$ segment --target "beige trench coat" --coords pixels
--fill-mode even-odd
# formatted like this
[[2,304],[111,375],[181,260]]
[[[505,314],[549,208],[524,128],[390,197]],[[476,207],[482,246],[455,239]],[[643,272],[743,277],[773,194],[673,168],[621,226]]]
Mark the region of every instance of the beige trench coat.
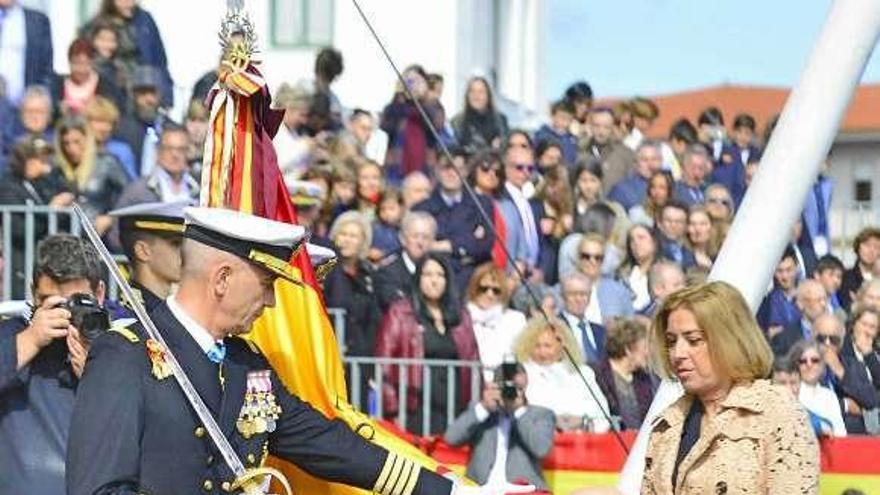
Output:
[[672,476],[685,420],[694,398],[687,394],[667,409],[652,422],[641,493],[657,495],[710,494],[816,494],[818,490],[819,458],[817,441],[808,421],[807,415],[788,390],[772,385],[766,379],[735,385],[723,402],[721,411],[708,423],[703,424],[699,438],[679,466],[675,491],[672,485]]

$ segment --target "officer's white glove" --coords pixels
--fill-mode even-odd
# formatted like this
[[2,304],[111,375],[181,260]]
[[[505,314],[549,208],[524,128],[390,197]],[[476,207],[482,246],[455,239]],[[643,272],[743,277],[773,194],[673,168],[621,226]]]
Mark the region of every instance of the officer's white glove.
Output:
[[495,495],[518,494],[532,493],[536,491],[535,485],[522,485],[506,483],[502,484],[475,486],[467,486],[460,484],[455,484],[450,495]]

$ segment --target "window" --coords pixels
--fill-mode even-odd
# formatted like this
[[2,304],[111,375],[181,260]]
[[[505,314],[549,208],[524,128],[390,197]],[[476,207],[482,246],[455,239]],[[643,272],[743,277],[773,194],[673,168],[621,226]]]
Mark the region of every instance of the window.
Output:
[[331,45],[333,36],[334,0],[271,0],[271,44],[275,47],[302,47]]
[[856,180],[854,188],[854,200],[857,202],[868,202],[872,201],[872,182],[868,180]]

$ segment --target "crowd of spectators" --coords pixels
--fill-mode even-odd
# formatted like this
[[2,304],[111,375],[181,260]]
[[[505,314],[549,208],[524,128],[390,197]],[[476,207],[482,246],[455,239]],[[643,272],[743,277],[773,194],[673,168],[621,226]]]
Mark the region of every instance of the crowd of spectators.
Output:
[[[324,282],[327,306],[345,309],[347,355],[482,362],[481,396],[470,398],[470,371],[425,374],[420,366],[383,368],[381,387],[371,367],[360,375],[388,417],[407,410],[407,428],[439,435],[461,413],[446,438],[454,443],[474,442],[477,453],[497,454],[474,435],[473,425],[493,421],[527,476],[534,463],[523,457],[546,454],[543,437],[511,436],[511,422],[524,421],[565,431],[639,428],[658,382],[648,363],[651,318],[667,294],[706,279],[756,169],[775,122],[768,122],[761,137],[754,117],[744,113],[731,117],[710,106],[694,122],[682,117],[668,129],[655,129],[658,105],[642,96],[598,105],[587,82],[576,82],[550,106],[546,124],[535,131],[513,128],[496,105],[490,80],[472,77],[459,111],[447,111],[441,103],[444,78],[416,64],[404,70],[404,86],[390,88],[391,99],[378,114],[345,106],[332,89],[344,68],[342,53],[330,47],[318,52],[309,84],[284,84],[274,92],[274,104],[285,111],[282,125],[274,141],[280,166],[302,223],[313,232],[313,241],[336,248],[341,264]],[[132,0],[106,0],[68,48],[69,74],[54,74],[49,19],[11,0],[0,0],[0,89],[0,170],[0,203],[84,207],[111,246],[119,246],[109,209],[145,202],[197,199],[207,116],[204,99],[217,77],[212,70],[195,85],[184,115],[171,116],[172,83],[160,32],[149,13]],[[828,221],[833,183],[824,171],[816,180],[757,316],[776,357],[773,379],[789,385],[812,416],[819,435],[880,434],[880,363],[877,338],[880,314],[880,229],[866,228],[851,244],[857,261],[848,269],[833,253]],[[508,360],[520,363],[515,398],[501,400],[499,370]],[[24,279],[23,240],[13,239],[13,251],[3,257],[17,287]],[[494,473],[491,461],[474,469],[485,479]],[[434,134],[420,115],[416,100],[439,133]],[[36,222],[36,236],[45,235],[46,226]],[[360,407],[376,406],[365,398]]]

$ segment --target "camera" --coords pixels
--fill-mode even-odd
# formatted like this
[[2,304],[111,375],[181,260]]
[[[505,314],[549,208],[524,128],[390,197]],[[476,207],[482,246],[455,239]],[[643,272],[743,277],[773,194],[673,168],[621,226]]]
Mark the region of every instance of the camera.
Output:
[[517,399],[518,391],[515,381],[515,377],[518,371],[518,364],[515,362],[504,362],[501,366],[502,375],[501,392],[502,400],[511,401]]
[[67,301],[56,306],[57,307],[67,309],[71,314],[70,322],[72,326],[76,327],[80,333],[87,341],[91,342],[109,329],[110,325],[110,319],[109,314],[105,308],[101,306],[95,297],[86,293],[75,293],[67,299]]

